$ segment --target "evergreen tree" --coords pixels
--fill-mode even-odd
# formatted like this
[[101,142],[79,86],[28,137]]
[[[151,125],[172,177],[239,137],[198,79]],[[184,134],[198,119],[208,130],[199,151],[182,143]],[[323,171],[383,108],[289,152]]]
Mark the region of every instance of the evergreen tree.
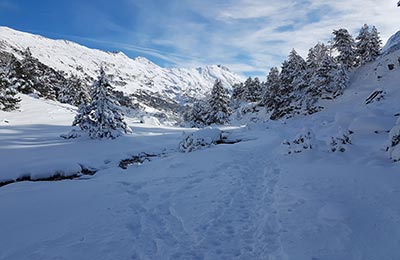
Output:
[[231,102],[231,107],[236,109],[237,108],[239,107],[241,103],[245,100],[244,96],[245,92],[244,85],[243,83],[237,83],[232,86],[233,91],[232,94],[230,104]]
[[260,100],[262,91],[262,85],[258,77],[254,78],[254,80],[250,77],[249,77],[244,84],[245,94],[245,100],[248,102],[256,102]]
[[318,68],[321,64],[326,55],[329,55],[329,51],[328,47],[324,44],[323,43],[319,43],[314,46],[314,47],[310,49],[306,60],[307,65],[307,69],[310,71],[312,71]]
[[292,92],[303,88],[306,84],[305,79],[306,67],[306,63],[304,59],[293,49],[290,53],[287,61],[283,62],[282,69],[280,76],[283,89],[286,93],[283,94],[288,94]]
[[16,79],[15,78],[15,71],[14,67],[17,61],[14,55],[6,53],[0,53],[0,110],[9,111],[15,110],[19,107],[19,103],[21,100],[16,96],[17,92],[15,88]]
[[268,110],[272,110],[278,107],[278,106],[280,102],[279,97],[279,93],[281,84],[280,79],[280,74],[278,68],[274,67],[272,67],[267,77],[266,85],[266,89],[262,98],[260,105],[267,107]]
[[370,53],[368,62],[375,61],[378,56],[380,55],[381,49],[382,41],[380,38],[380,36],[378,31],[374,25],[371,30],[371,32],[369,48]]
[[356,46],[358,58],[361,65],[370,62],[374,61],[380,55],[381,45],[381,40],[378,31],[374,25],[370,31],[368,24],[365,24],[361,29],[359,34],[356,39]]
[[345,88],[346,89],[347,88],[349,83],[349,79],[348,72],[343,65],[338,65],[334,73],[333,82],[332,86],[331,86],[330,90],[333,95],[334,98],[338,96],[343,94]]
[[112,94],[113,88],[109,83],[106,77],[104,70],[101,68],[99,77],[98,78],[93,85],[90,93],[91,99],[90,103],[86,104],[81,104],[79,108],[78,113],[73,123],[74,126],[79,126],[81,130],[87,133],[90,138],[95,139],[109,138],[113,139],[119,136],[123,133],[130,133],[131,131],[125,122],[118,102]]
[[66,79],[64,78],[63,74],[55,70],[40,62],[40,61],[33,56],[28,47],[23,53],[23,58],[19,65],[16,68],[16,75],[19,80],[18,89],[21,93],[28,94],[34,93],[42,97],[49,99],[56,99],[60,90],[65,83]]
[[224,88],[221,81],[220,80],[216,80],[212,90],[211,95],[209,102],[209,105],[211,110],[209,114],[208,123],[209,124],[214,124],[212,123],[220,124],[224,124],[228,122],[230,113],[229,103],[229,99],[230,100],[228,91]]
[[333,33],[334,36],[333,43],[332,47],[337,50],[339,54],[337,57],[337,61],[345,66],[346,70],[347,69],[354,67],[356,63],[355,41],[348,31],[347,29],[343,29],[334,30]]
[[326,54],[324,58],[322,59],[322,63],[316,68],[314,73],[311,79],[310,78],[310,83],[309,94],[314,97],[322,97],[323,93],[330,92],[329,90],[331,85],[333,81],[333,76],[337,66],[333,58]]
[[203,101],[204,100],[199,100],[195,102],[194,102],[192,107],[188,107],[186,112],[184,114],[184,120],[189,123],[194,127],[202,127],[206,125],[207,125],[207,120],[209,115],[209,111],[210,111],[208,103]]
[[369,30],[369,26],[365,23],[362,28],[360,30],[359,34],[356,38],[356,47],[358,59],[359,64],[364,64],[368,62],[369,56],[369,46],[371,39],[371,35]]
[[18,109],[20,100],[17,96],[16,98],[17,91],[14,88],[10,83],[8,79],[4,77],[4,75],[0,74],[0,110],[7,111],[11,111],[17,109]]
[[74,75],[72,75],[65,83],[65,84],[61,89],[58,98],[59,101],[63,103],[67,103],[76,106],[78,106],[83,103],[87,103],[90,99],[89,94],[87,88],[83,82],[80,78]]

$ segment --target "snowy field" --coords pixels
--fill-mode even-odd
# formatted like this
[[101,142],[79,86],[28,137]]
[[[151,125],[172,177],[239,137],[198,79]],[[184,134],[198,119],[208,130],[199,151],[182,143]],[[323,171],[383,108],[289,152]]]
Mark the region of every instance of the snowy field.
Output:
[[[344,259],[373,260],[377,259],[400,260],[400,165],[389,160],[384,150],[387,134],[379,131],[390,129],[394,124],[393,110],[398,90],[390,92],[385,102],[365,107],[363,101],[377,85],[371,81],[366,81],[354,91],[348,91],[338,104],[327,103],[328,109],[305,120],[301,118],[286,121],[251,124],[245,127],[231,127],[228,131],[233,139],[243,139],[240,143],[215,145],[188,153],[179,153],[178,148],[185,132],[194,130],[135,123],[135,119],[127,119],[135,134],[108,141],[78,140],[63,140],[59,135],[68,132],[75,112],[73,107],[23,96],[21,112],[0,113],[0,179],[5,180],[30,175],[33,179],[48,176],[56,172],[66,175],[76,173],[83,166],[99,170],[94,176],[85,176],[79,179],[53,182],[20,182],[0,187],[0,260],[91,259],[261,259],[331,260]],[[315,133],[314,149],[295,154],[288,155],[283,140],[292,140],[306,126]],[[331,153],[326,141],[339,133],[341,129],[352,129],[351,142],[344,153]],[[140,165],[133,165],[124,170],[118,167],[119,161],[143,152],[162,155]],[[387,83],[388,91],[395,85]]]

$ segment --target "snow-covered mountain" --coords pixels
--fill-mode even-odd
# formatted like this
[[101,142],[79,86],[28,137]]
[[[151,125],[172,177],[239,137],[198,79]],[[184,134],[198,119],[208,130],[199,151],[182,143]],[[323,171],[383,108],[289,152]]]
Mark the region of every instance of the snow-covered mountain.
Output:
[[202,97],[210,91],[216,79],[220,79],[226,87],[230,88],[234,84],[242,80],[240,76],[232,72],[224,66],[218,65],[212,65],[200,68],[184,69],[186,68],[163,68],[142,57],[132,59],[121,52],[107,52],[88,48],[70,41],[62,40],[53,40],[41,36],[18,31],[5,27],[0,27],[0,51],[10,52],[19,58],[21,52],[29,48],[33,56],[46,65],[56,70],[61,71],[67,74],[74,74],[89,81],[97,76],[100,66],[104,67],[107,73],[111,76],[113,85],[119,90],[127,94],[133,94],[139,91],[149,93],[147,94],[155,93],[159,96],[174,100],[181,103],[190,98]]
[[384,47],[383,46],[382,53],[384,54],[388,54],[391,52],[393,52],[400,49],[400,31],[397,32],[397,33],[390,37],[388,41]]

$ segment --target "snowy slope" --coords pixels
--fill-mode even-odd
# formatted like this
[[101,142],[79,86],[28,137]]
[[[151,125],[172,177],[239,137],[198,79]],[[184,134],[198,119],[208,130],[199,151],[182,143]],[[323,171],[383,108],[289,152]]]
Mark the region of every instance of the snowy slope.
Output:
[[[325,110],[310,116],[300,116],[284,121],[266,121],[226,129],[240,143],[210,146],[191,153],[178,153],[178,145],[185,133],[196,129],[171,128],[135,123],[135,119],[127,119],[135,134],[115,140],[101,142],[94,140],[61,140],[58,135],[66,132],[73,116],[73,107],[23,96],[21,112],[0,113],[0,177],[9,178],[25,173],[48,174],[45,170],[59,171],[85,164],[99,169],[96,175],[80,179],[55,182],[25,182],[11,184],[0,188],[0,260],[29,259],[220,259],[327,260],[348,259],[355,260],[400,260],[400,163],[394,163],[388,159],[385,149],[389,130],[395,123],[400,113],[400,65],[397,61],[400,51],[394,51],[356,70],[351,79],[351,85],[342,96],[332,101],[324,101]],[[289,155],[282,140],[293,140],[305,128],[314,133],[313,149]],[[161,153],[162,156],[124,170],[116,166],[119,160],[141,152]],[[351,144],[345,145],[346,152],[331,152],[330,139],[351,130]],[[366,104],[367,97],[376,90],[382,90],[382,97]],[[389,71],[388,64],[394,64],[395,68]]]
[[393,52],[400,49],[400,31],[398,32],[389,38],[389,39],[385,46],[383,47],[382,52],[382,53],[386,54],[390,54],[388,53]]
[[194,97],[200,97],[209,92],[214,83],[215,79],[221,79],[226,87],[230,88],[233,84],[242,81],[241,77],[231,71],[224,66],[214,65],[207,66],[203,68],[186,69],[170,68],[162,68],[143,57],[138,57],[133,60],[121,52],[115,53],[106,52],[85,47],[69,41],[61,40],[53,40],[37,35],[16,31],[6,27],[0,27],[0,50],[4,50],[18,55],[18,50],[22,51],[29,47],[33,56],[37,58],[43,63],[54,69],[77,75],[83,78],[89,76],[93,78],[97,77],[100,66],[104,66],[107,73],[113,75],[113,82],[117,89],[129,94],[133,93],[138,90],[145,90],[162,94],[170,98],[175,98],[178,102],[187,95]]

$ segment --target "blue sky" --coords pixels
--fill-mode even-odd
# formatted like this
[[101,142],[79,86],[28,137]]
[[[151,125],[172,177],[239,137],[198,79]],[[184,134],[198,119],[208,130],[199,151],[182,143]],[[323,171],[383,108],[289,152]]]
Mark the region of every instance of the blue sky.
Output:
[[207,64],[223,64],[243,75],[251,75],[264,76],[271,66],[279,66],[293,47],[304,56],[309,48],[319,41],[329,41],[333,29],[347,27],[353,34],[365,23],[376,25],[384,40],[400,29],[400,8],[396,8],[397,0],[338,0],[334,1],[312,0],[283,1],[257,0],[110,0],[0,0],[0,25],[6,26],[19,30],[40,34],[47,37],[68,39],[87,46],[107,50],[121,50],[131,57],[143,56],[162,66],[195,67]]

